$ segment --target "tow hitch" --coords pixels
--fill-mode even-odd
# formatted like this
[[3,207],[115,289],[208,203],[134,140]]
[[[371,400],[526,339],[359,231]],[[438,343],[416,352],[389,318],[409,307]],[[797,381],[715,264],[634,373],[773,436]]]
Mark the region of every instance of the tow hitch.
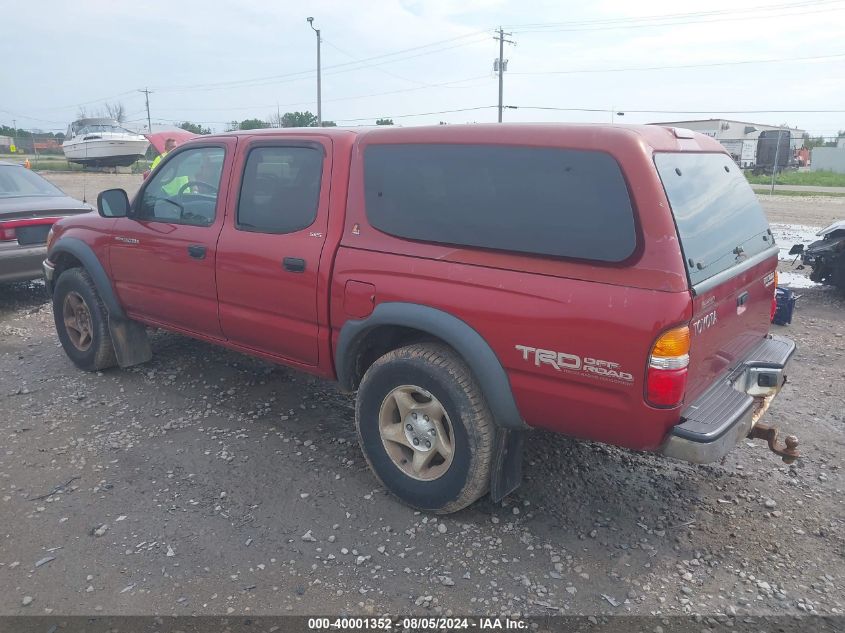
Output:
[[787,435],[784,441],[786,446],[778,447],[778,429],[763,424],[757,423],[751,430],[747,437],[754,439],[762,439],[766,440],[771,451],[780,456],[785,464],[792,464],[800,455],[797,449],[799,442],[798,438],[793,435]]

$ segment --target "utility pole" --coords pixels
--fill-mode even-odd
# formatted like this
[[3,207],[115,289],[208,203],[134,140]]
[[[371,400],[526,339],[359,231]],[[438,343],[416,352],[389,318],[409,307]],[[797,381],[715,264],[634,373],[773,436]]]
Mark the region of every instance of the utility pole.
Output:
[[502,123],[503,103],[503,72],[506,70],[507,62],[503,57],[504,49],[504,43],[507,42],[511,44],[516,44],[511,40],[506,40],[505,37],[513,34],[509,33],[505,33],[501,26],[498,30],[498,37],[494,38],[499,40],[499,55],[494,64],[494,70],[498,70],[498,122]]
[[149,133],[152,133],[151,124],[150,110],[149,101],[149,94],[152,92],[147,88],[138,91],[145,94],[146,104],[147,117],[148,121],[148,129]]
[[318,127],[322,127],[321,98],[321,42],[320,29],[316,29],[313,25],[314,17],[308,17],[307,20],[311,27],[315,32],[317,40],[317,119]]
[[16,119],[13,119],[13,135],[12,146],[16,147],[17,146],[16,135],[17,131],[16,124]]
[[776,150],[775,153],[771,186],[770,194],[774,195],[775,189],[775,184],[778,165],[779,153],[780,146],[781,142],[781,136],[782,130],[778,130]]

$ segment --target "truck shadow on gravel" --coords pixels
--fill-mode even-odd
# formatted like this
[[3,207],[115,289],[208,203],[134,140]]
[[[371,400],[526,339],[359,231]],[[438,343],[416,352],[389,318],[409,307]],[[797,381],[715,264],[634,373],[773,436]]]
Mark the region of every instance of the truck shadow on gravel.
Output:
[[[603,529],[622,533],[672,530],[690,523],[702,512],[704,497],[731,474],[717,466],[697,466],[595,443],[580,441],[544,431],[530,431],[526,437],[522,486],[499,505],[485,498],[457,516],[464,520],[488,520],[489,515],[521,520],[555,540],[561,539],[561,531],[578,539],[595,538]],[[331,435],[335,449],[315,454],[327,468],[337,467],[337,461],[353,457],[361,462],[360,481],[370,490],[379,486],[374,477],[364,469],[354,425],[354,396],[341,392],[334,383],[173,333],[151,330],[153,360],[125,371],[141,375],[152,387],[163,379],[166,384],[174,384],[190,398],[207,397],[213,406],[241,414],[249,419],[324,445],[326,431]],[[0,285],[0,315],[16,312],[37,312],[48,304],[42,281]],[[109,370],[109,374],[119,377],[122,370]]]
[[[541,431],[531,431],[526,436],[523,486],[498,505],[485,498],[455,516],[467,522],[483,522],[496,515],[501,520],[518,520],[553,541],[596,538],[604,531],[613,530],[619,537],[640,535],[645,530],[661,532],[686,526],[702,512],[704,498],[712,492],[712,487],[730,476],[722,467],[708,466],[702,467]],[[314,454],[325,469],[338,469],[341,462],[354,458],[362,495],[381,486],[367,470],[358,448],[354,424],[354,396],[340,392],[336,384],[166,331],[150,331],[154,355],[151,362],[126,370],[110,370],[106,372],[118,378],[123,373],[139,374],[152,388],[163,380],[165,386],[172,385],[190,399],[207,399],[215,407],[239,414],[255,423],[290,433],[300,439],[325,445],[325,433],[331,435],[333,449]],[[16,312],[36,312],[48,306],[42,281],[0,285],[0,315]]]
[[581,540],[613,532],[617,538],[635,537],[634,542],[647,533],[662,536],[668,531],[684,527],[698,520],[706,505],[705,499],[714,485],[725,479],[727,473],[716,467],[690,465],[647,453],[639,453],[597,443],[578,440],[543,431],[529,432],[526,443],[523,486],[514,494],[523,505],[528,502],[548,538],[558,540],[561,530]]
[[[477,523],[489,522],[491,516],[528,525],[553,541],[595,537],[595,530],[612,529],[625,535],[642,535],[644,529],[661,531],[685,525],[701,513],[702,487],[724,477],[720,468],[693,466],[656,456],[573,439],[542,431],[531,431],[526,438],[523,486],[498,505],[486,498],[454,516],[462,521]],[[189,383],[205,382],[214,385],[213,393],[204,390],[212,407],[241,412],[254,423],[288,433],[301,442],[309,441],[326,448],[313,455],[325,472],[340,470],[348,460],[355,459],[355,476],[361,495],[382,488],[368,470],[358,447],[354,423],[354,396],[341,392],[335,384],[289,369],[167,332],[155,332],[152,337],[154,360],[133,370],[148,376],[171,376],[181,371]],[[401,509],[399,500],[389,501]]]

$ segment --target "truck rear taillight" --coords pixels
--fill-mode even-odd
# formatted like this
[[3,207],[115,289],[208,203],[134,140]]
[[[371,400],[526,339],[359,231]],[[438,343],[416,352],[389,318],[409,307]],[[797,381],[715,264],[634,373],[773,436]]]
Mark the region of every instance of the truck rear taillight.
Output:
[[646,385],[646,399],[649,404],[656,407],[669,408],[679,405],[683,400],[686,386],[689,362],[690,334],[688,326],[681,326],[669,330],[661,334],[655,343],[650,354]]

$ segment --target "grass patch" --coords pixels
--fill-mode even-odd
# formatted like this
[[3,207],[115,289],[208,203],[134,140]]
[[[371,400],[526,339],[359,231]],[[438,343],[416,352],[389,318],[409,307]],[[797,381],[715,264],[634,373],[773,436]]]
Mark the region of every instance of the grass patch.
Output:
[[759,196],[781,196],[804,197],[845,197],[845,192],[822,192],[806,191],[784,190],[776,190],[773,195],[769,190],[761,191],[759,190],[754,192]]
[[[841,174],[828,171],[807,172],[790,171],[778,173],[775,183],[781,185],[818,186],[845,187],[845,174]],[[754,175],[750,173],[746,173],[746,177],[749,183],[767,185],[771,184],[771,176],[761,175]]]
[[[14,155],[0,155],[0,160],[21,164],[27,159],[30,161],[31,168],[35,171],[80,172],[84,170],[83,166],[77,163],[70,162],[62,155],[52,155],[54,154],[36,156],[32,154],[16,154]],[[131,173],[136,174],[142,173],[149,168],[150,161],[145,159],[140,159],[130,166]],[[101,171],[97,168],[89,168],[87,171],[94,173]]]
[[82,166],[77,164],[71,163],[63,158],[38,158],[37,160],[31,157],[30,163],[33,170],[42,171],[82,171]]

